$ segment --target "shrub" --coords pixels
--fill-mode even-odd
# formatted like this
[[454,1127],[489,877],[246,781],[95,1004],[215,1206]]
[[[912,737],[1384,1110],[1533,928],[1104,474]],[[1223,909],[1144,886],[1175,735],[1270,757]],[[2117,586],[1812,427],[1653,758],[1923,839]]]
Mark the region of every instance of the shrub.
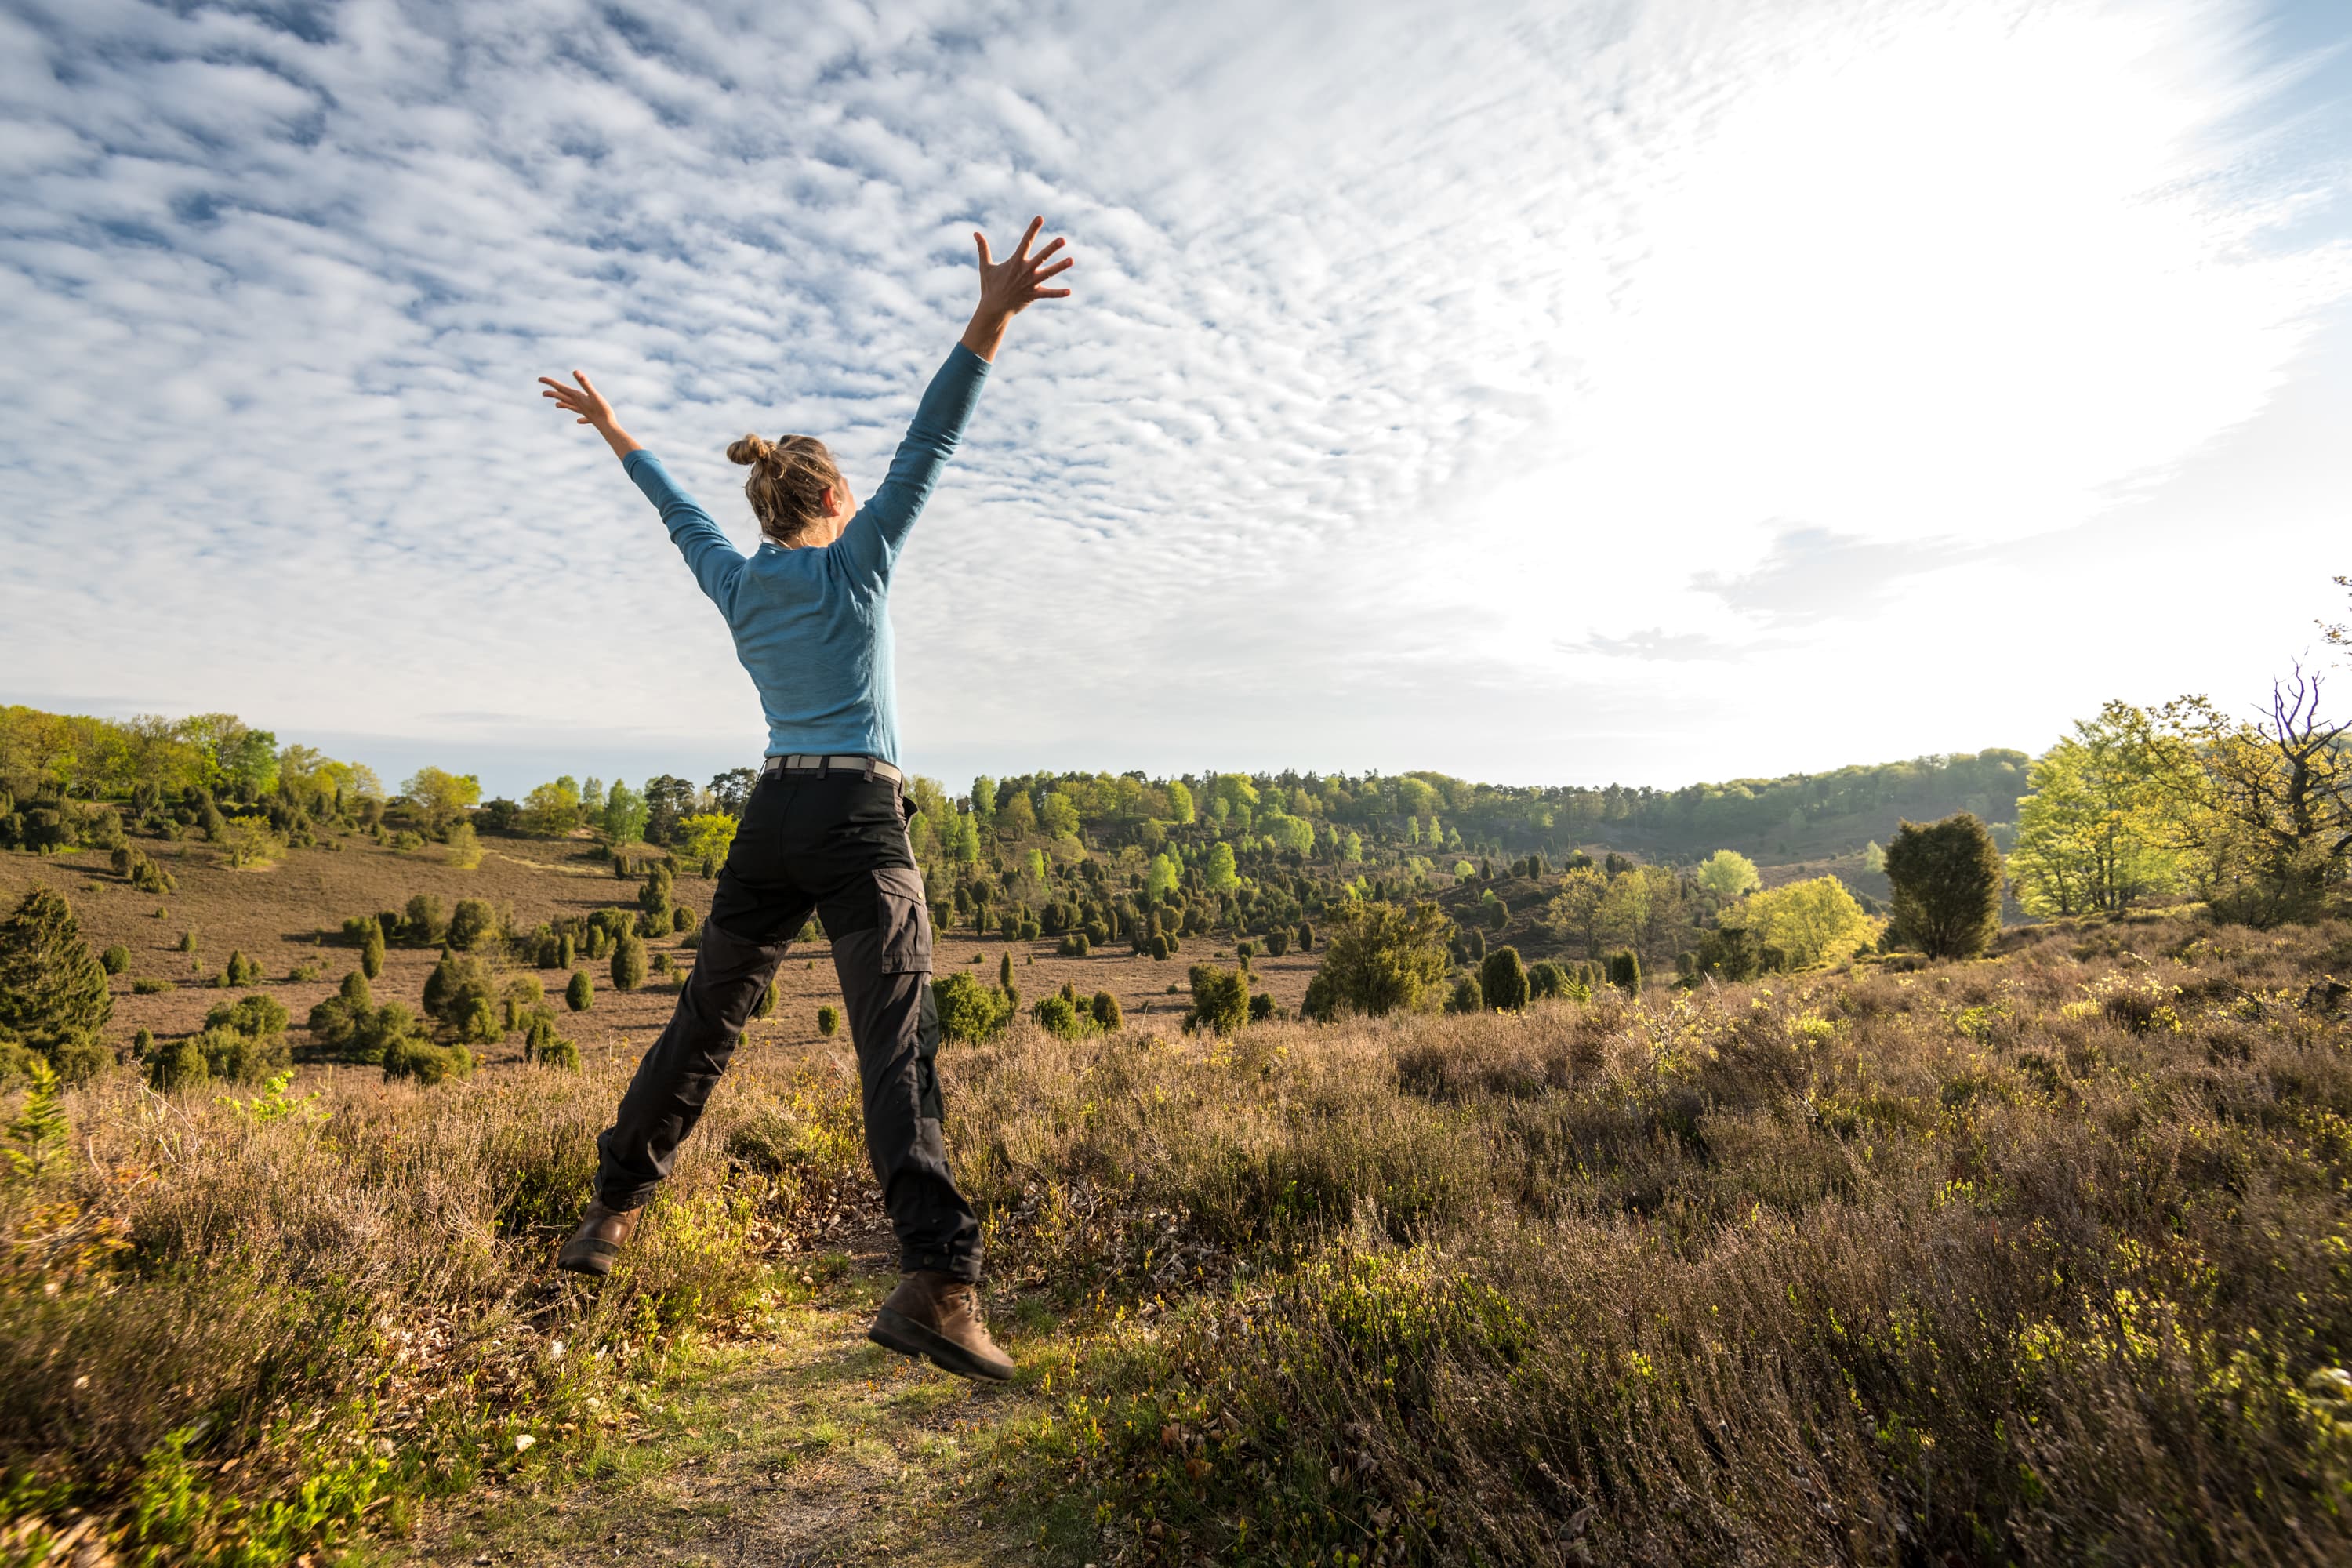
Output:
[[505,1031],[499,1012],[488,996],[469,994],[466,999],[465,1011],[455,1020],[458,1038],[468,1043],[484,1044],[494,1043],[501,1038]]
[[1558,998],[1567,994],[1570,983],[1567,972],[1556,962],[1547,960],[1539,962],[1528,969],[1528,978],[1530,999]]
[[1064,957],[1082,958],[1090,955],[1090,940],[1083,931],[1075,931],[1063,936],[1056,950],[1058,955]]
[[127,970],[131,960],[130,950],[124,944],[117,943],[107,947],[100,955],[100,963],[105,973],[111,975],[122,973]]
[[1156,961],[1164,961],[1171,955],[1172,949],[1170,938],[1163,932],[1155,932],[1150,938],[1147,944],[1147,951],[1150,957]]
[[1485,1003],[1479,981],[1475,975],[1465,975],[1456,981],[1447,1004],[1447,1011],[1457,1014],[1475,1014],[1485,1011]]
[[132,979],[131,987],[134,994],[150,994],[167,992],[173,989],[173,983],[167,979],[153,977],[141,976]]
[[471,1075],[474,1065],[472,1055],[462,1046],[443,1047],[412,1037],[401,1039],[385,1048],[382,1060],[385,1079],[407,1079],[427,1087]]
[[575,970],[572,974],[565,990],[565,1000],[568,1009],[575,1013],[589,1010],[593,1004],[593,985],[588,971],[583,968]]
[[1255,1024],[1273,1020],[1280,1016],[1280,1009],[1269,993],[1259,993],[1252,995],[1249,1001],[1249,1020]]
[[689,907],[681,904],[673,906],[670,911],[670,931],[674,933],[685,933],[692,931],[695,925],[695,913]]
[[752,1016],[756,1018],[766,1018],[773,1016],[780,1002],[780,983],[772,976],[754,1005]]
[[558,934],[557,961],[553,967],[568,970],[573,969],[578,956],[573,934],[568,929]]
[[410,897],[401,924],[402,934],[408,941],[423,945],[436,944],[443,941],[446,931],[446,921],[441,901],[436,895],[421,893]]
[[148,1084],[160,1091],[191,1089],[203,1085],[209,1074],[204,1052],[194,1037],[172,1040],[152,1050],[144,1060]]
[[2000,853],[1980,819],[1964,811],[1930,826],[1904,822],[1885,851],[1885,870],[1894,890],[1888,936],[1899,946],[1916,949],[1934,958],[1969,958],[1983,952],[1999,931],[2003,871]]
[[1291,932],[1287,927],[1278,925],[1268,931],[1265,938],[1266,954],[1271,957],[1279,958],[1286,955],[1291,942]]
[[176,944],[176,950],[184,953],[194,954],[198,951],[198,940],[196,929],[192,925],[184,931],[182,937]]
[[232,1003],[217,1004],[207,1012],[205,1021],[205,1029],[226,1029],[257,1038],[285,1034],[290,1020],[286,1008],[272,997],[255,993]]
[[1090,1010],[1097,1027],[1105,1032],[1115,1032],[1123,1027],[1123,1017],[1119,1001],[1110,991],[1097,991],[1091,1000]]
[[1636,952],[1629,950],[1611,954],[1606,961],[1607,982],[1630,995],[1639,996],[1643,979],[1639,957]]
[[447,923],[446,939],[450,946],[461,951],[469,951],[478,947],[498,932],[499,921],[490,904],[484,900],[468,898],[459,900]]
[[1313,1016],[1327,1018],[1342,1007],[1374,1016],[1415,1007],[1428,988],[1441,983],[1449,967],[1447,946],[1450,922],[1435,905],[1418,901],[1407,909],[1383,900],[1349,905],[1328,942],[1316,979],[1321,984]]
[[215,984],[224,989],[257,984],[262,981],[262,972],[257,962],[247,957],[238,950],[232,950],[223,972],[215,977]]
[[1001,956],[998,977],[998,985],[1009,992],[1014,987],[1014,970],[1012,953],[1008,951]]
[[994,1037],[1010,1019],[1013,1009],[1001,990],[989,988],[965,971],[960,970],[932,982],[933,999],[943,1041],[950,1043],[978,1043]]
[[130,874],[131,885],[138,890],[158,896],[176,891],[176,880],[152,859],[142,855]]
[[496,1019],[496,984],[488,966],[479,957],[457,955],[454,950],[445,949],[423,988],[423,1007],[426,1016],[463,1033],[479,1027],[473,1019],[478,1004]]
[[837,1033],[840,1024],[840,1012],[834,1005],[826,1005],[818,1007],[816,1018],[818,1031],[821,1036],[829,1037]]
[[581,1058],[577,1044],[571,1039],[551,1031],[550,1036],[538,1046],[532,1058],[538,1065],[560,1070],[577,1072],[581,1069]]
[[477,832],[470,823],[459,822],[449,826],[445,836],[450,863],[458,869],[472,869],[478,866],[483,855]]
[[1235,1032],[1249,1020],[1249,993],[1244,973],[1205,963],[1192,966],[1188,973],[1194,1005],[1187,1020],[1188,1026],[1207,1029],[1222,1036]]
[[1532,989],[1529,977],[1515,947],[1506,945],[1491,951],[1480,967],[1479,984],[1486,1005],[1492,1010],[1513,1012],[1523,1010],[1531,998]]
[[659,921],[667,929],[674,889],[674,874],[667,861],[656,861],[652,864],[637,894],[637,903],[643,912]]
[[1315,931],[1311,922],[1303,921],[1297,926],[1297,946],[1302,952],[1309,952],[1315,950]]
[[615,988],[625,993],[632,992],[644,983],[646,973],[647,958],[644,942],[632,931],[621,939],[614,949],[610,968],[611,979]]
[[1074,1040],[1092,1031],[1091,1015],[1081,1015],[1069,1000],[1057,993],[1040,999],[1032,1008],[1032,1016],[1042,1028],[1058,1037]]
[[68,902],[45,886],[36,886],[0,925],[0,1030],[48,1060],[62,1080],[78,1081],[103,1064],[98,1034],[113,1016],[113,997],[106,984],[106,967],[91,953]]

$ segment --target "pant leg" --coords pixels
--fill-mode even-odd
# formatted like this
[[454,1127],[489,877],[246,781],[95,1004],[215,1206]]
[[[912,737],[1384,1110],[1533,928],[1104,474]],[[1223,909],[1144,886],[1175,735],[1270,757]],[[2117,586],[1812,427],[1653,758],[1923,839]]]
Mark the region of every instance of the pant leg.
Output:
[[728,1065],[746,1023],[815,901],[790,878],[778,849],[783,792],[763,781],[746,814],[701,931],[692,968],[668,1026],[642,1059],[610,1128],[598,1138],[597,1197],[610,1209],[634,1209],[647,1202],[673,1167],[677,1148],[692,1130]]
[[978,1280],[982,1261],[979,1221],[950,1173],[941,1129],[942,1110],[935,1063],[940,1031],[930,985],[931,931],[919,873],[910,865],[890,864],[856,874],[819,903],[834,954],[859,1062],[869,1157],[901,1248],[901,1270],[935,1269],[965,1280]]

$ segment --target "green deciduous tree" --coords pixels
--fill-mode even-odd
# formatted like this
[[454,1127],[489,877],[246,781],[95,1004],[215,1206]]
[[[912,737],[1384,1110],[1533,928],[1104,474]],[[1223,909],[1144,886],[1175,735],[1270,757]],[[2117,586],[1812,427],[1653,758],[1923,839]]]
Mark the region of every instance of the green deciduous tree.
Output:
[[424,820],[429,832],[439,837],[454,823],[463,819],[467,811],[480,802],[481,789],[478,776],[458,775],[433,766],[420,769],[403,784],[402,792]]
[[2118,912],[2143,900],[2173,891],[2182,883],[2181,857],[2159,776],[2160,753],[2147,743],[2146,716],[2121,704],[2111,704],[2098,720],[2082,722],[2034,763],[2029,779],[2032,793],[2018,802],[2018,838],[2009,863],[2021,906],[2036,915],[2068,915],[2095,911]]
[[1842,961],[1875,940],[1878,929],[1838,877],[1824,876],[1748,895],[1738,916],[1759,943],[1780,950],[1789,967],[1801,969]]
[[1940,958],[1968,957],[1983,951],[1998,932],[2003,879],[2001,857],[1984,824],[1970,813],[1959,813],[1930,826],[1904,822],[1886,850],[1886,873],[1894,888],[1890,932],[1895,942]]
[[1761,879],[1754,863],[1745,856],[1727,848],[1718,848],[1698,867],[1695,879],[1700,886],[1726,903],[1761,888]]

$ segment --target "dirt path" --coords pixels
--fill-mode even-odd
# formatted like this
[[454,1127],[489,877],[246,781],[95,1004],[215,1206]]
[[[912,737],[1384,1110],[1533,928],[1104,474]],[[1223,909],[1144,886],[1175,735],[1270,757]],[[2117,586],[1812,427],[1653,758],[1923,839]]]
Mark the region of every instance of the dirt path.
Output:
[[794,1568],[920,1561],[938,1568],[1034,1562],[1030,1541],[981,1520],[980,1462],[994,1437],[1042,1410],[1041,1373],[1058,1363],[1050,1318],[1002,1299],[990,1301],[991,1319],[1024,1370],[1005,1387],[974,1384],[880,1349],[864,1338],[874,1310],[897,1278],[887,1234],[858,1238],[846,1251],[789,1259],[814,1288],[809,1302],[778,1308],[764,1336],[712,1352],[709,1367],[667,1391],[644,1428],[588,1481],[540,1495],[488,1494],[439,1522],[400,1560],[416,1563],[536,1566],[622,1563]]

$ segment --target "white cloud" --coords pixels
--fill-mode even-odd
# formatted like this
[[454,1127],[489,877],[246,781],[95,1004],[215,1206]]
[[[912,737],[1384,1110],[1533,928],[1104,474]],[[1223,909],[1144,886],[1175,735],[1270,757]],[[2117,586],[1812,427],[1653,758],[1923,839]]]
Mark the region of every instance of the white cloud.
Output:
[[[286,729],[626,745],[723,755],[760,739],[748,682],[643,504],[585,432],[557,423],[530,395],[538,373],[583,365],[725,523],[751,537],[723,445],[745,428],[825,433],[856,480],[877,473],[967,306],[969,230],[1044,212],[1077,248],[1076,300],[1024,317],[895,594],[909,746],[918,763],[1428,765],[1549,778],[1633,776],[1750,772],[1791,752],[1769,698],[1843,682],[1891,626],[1976,604],[1971,549],[2075,531],[2263,414],[2347,276],[2342,245],[2277,237],[2329,174],[2250,131],[2280,84],[2240,5],[2047,0],[1460,6],[1436,17],[1347,5],[719,7],[349,5],[172,14],[125,0],[73,0],[0,18],[1,466],[21,502],[1,516],[0,643],[11,688],[175,710],[230,706]],[[1919,723],[1859,704],[1808,722],[1803,763],[2037,735],[1914,738]],[[2115,664],[2084,642],[2061,701],[2095,702]],[[1830,608],[1807,599],[1827,569],[1869,579]]]

